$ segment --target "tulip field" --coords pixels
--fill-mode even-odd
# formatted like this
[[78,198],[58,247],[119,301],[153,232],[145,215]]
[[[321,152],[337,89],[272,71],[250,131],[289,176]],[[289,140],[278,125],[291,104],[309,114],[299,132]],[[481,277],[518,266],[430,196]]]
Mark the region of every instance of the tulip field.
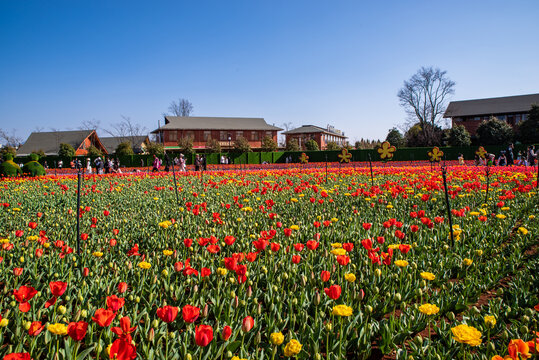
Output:
[[[376,164],[372,181],[369,168],[310,168],[176,173],[176,183],[171,173],[96,175],[83,175],[79,210],[77,206],[77,175],[63,175],[1,180],[0,188],[0,359],[205,359],[475,359],[525,359],[539,356],[539,256],[539,195],[534,167],[491,167],[487,184],[485,167],[449,166],[446,173],[452,224],[451,229],[440,167]],[[80,214],[80,237],[77,233],[77,209]]]

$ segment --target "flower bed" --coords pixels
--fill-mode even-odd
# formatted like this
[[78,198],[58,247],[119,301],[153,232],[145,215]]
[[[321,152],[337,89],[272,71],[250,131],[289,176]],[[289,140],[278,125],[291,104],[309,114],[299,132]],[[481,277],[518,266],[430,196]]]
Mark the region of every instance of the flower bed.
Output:
[[178,205],[171,173],[84,176],[81,194],[80,251],[77,255],[77,178],[71,175],[2,181],[0,204],[0,291],[0,355],[7,359],[168,359],[272,359],[294,357],[301,359],[361,359],[389,357],[401,359],[480,359],[534,352],[538,317],[537,241],[539,205],[534,168],[491,168],[487,194],[485,173],[479,168],[453,166],[448,170],[449,194],[452,211],[454,246],[451,241],[441,173],[431,166],[385,166],[375,166],[373,188],[368,167],[331,167],[326,181],[325,168],[308,168],[205,172],[203,177],[177,173]]

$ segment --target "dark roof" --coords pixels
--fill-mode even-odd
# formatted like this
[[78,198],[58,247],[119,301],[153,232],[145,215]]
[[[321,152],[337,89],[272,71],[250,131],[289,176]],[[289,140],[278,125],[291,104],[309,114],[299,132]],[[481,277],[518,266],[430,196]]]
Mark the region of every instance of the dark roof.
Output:
[[277,131],[282,130],[281,128],[269,125],[266,122],[263,118],[248,118],[226,117],[188,117],[166,116],[165,119],[165,125],[151,133],[155,133],[159,130],[173,129],[182,130],[202,130],[206,129],[217,130],[256,130]]
[[131,142],[131,145],[135,148],[140,148],[141,144],[149,140],[148,136],[127,136],[123,137],[101,137],[99,138],[104,147],[106,148],[109,154],[113,154],[120,143],[127,142]]
[[444,114],[444,118],[465,116],[478,115],[490,115],[512,113],[525,112],[529,111],[533,103],[539,103],[539,94],[530,94],[524,95],[470,100],[460,101],[454,101],[450,102]]
[[320,127],[313,125],[303,125],[303,126],[287,131],[286,131],[281,134],[290,135],[296,134],[311,133],[323,133],[335,136],[346,138],[346,136],[342,133],[338,133],[334,131],[329,130],[325,128]]
[[17,151],[17,155],[25,156],[30,154],[34,151],[42,150],[47,155],[54,155],[58,154],[60,143],[66,143],[72,145],[75,150],[77,150],[85,139],[92,134],[96,130],[79,130],[77,131],[37,132],[32,132],[24,144]]

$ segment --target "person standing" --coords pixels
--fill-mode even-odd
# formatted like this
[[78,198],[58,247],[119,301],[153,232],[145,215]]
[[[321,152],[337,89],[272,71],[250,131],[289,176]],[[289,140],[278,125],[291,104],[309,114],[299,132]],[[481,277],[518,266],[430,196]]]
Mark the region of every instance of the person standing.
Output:
[[514,149],[514,145],[512,142],[508,147],[507,152],[506,150],[507,166],[511,166],[514,165],[514,155],[513,151]]
[[91,162],[90,158],[87,158],[86,166],[87,174],[92,174],[92,171]]
[[185,172],[186,170],[186,165],[185,158],[183,154],[180,154],[179,163],[179,167],[180,171]]
[[206,166],[207,166],[206,162],[206,158],[203,154],[201,157],[201,169],[202,171],[206,171],[207,170]]
[[528,148],[527,156],[527,160],[528,166],[534,166],[535,164],[535,160],[537,156],[537,153],[533,150],[535,150],[534,145],[530,145]]
[[458,159],[459,166],[460,165],[464,165],[464,163],[465,165],[464,158],[463,154],[459,154]]
[[153,165],[152,172],[158,172],[161,165],[161,161],[154,153],[153,158]]
[[201,162],[199,154],[196,154],[195,161],[195,171],[199,171],[200,169]]

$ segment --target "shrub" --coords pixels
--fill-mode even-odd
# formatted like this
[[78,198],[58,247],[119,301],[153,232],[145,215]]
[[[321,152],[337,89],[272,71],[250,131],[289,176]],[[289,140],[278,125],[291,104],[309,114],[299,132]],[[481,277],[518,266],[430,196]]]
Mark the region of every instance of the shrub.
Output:
[[262,145],[261,147],[263,152],[272,152],[277,150],[278,148],[277,142],[272,139],[272,138],[268,136],[264,136],[264,137],[262,141]]
[[134,153],[131,142],[127,141],[119,144],[115,150],[115,154],[118,156],[127,156],[134,155]]
[[313,139],[309,139],[309,140],[305,142],[305,149],[309,151],[318,151],[319,149],[318,143]]
[[521,142],[525,144],[532,144],[539,143],[539,105],[534,104],[528,114],[528,118],[524,121],[519,124],[518,129],[518,137]]
[[61,143],[59,147],[58,155],[61,157],[71,157],[75,156],[75,150],[72,145],[65,143]]
[[250,145],[248,141],[245,137],[241,136],[235,140],[234,144],[234,148],[235,150],[243,153],[246,152],[250,152],[252,151]]
[[299,151],[300,149],[299,144],[297,140],[298,139],[290,139],[286,144],[285,150],[288,151]]
[[463,125],[457,125],[452,128],[449,133],[449,145],[454,146],[470,146],[471,144],[471,137],[469,133]]
[[511,143],[514,135],[512,127],[504,121],[501,121],[494,117],[491,117],[490,119],[481,123],[478,128],[476,132],[481,145],[501,145]]

